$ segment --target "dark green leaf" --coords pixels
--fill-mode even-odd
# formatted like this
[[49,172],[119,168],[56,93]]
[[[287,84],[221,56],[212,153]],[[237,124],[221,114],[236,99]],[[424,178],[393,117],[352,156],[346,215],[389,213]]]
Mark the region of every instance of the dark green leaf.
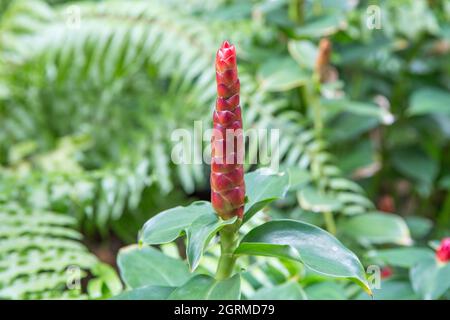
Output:
[[407,148],[398,148],[393,151],[392,158],[392,162],[395,168],[403,174],[408,177],[416,180],[424,184],[428,190],[432,184],[438,173],[439,167],[437,161],[435,160],[419,149],[409,147]]
[[440,89],[434,88],[425,88],[415,91],[411,98],[410,105],[408,110],[408,114],[413,115],[420,115],[433,113],[437,114],[446,115],[450,115],[450,94],[446,91]]

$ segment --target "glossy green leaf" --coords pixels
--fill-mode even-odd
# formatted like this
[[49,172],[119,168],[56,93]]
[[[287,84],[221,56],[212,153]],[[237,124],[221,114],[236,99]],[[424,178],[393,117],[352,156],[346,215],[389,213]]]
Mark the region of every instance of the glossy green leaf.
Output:
[[411,268],[412,267],[421,261],[434,257],[434,253],[432,250],[425,248],[416,248],[412,247],[410,248],[398,248],[378,250],[370,253],[370,256],[381,260],[385,263],[391,266],[395,266],[407,268]]
[[364,245],[393,243],[403,245],[408,245],[412,243],[407,225],[401,217],[393,214],[378,212],[371,213],[356,215],[340,222],[337,229],[344,234],[353,238]]
[[408,112],[409,115],[418,115],[431,114],[450,115],[450,93],[441,89],[433,88],[424,88],[414,92],[411,98],[410,105]]
[[302,209],[307,210],[314,212],[331,212],[339,210],[341,207],[341,202],[337,199],[329,195],[319,193],[315,188],[310,187],[300,190],[297,194],[298,202]]
[[146,286],[179,286],[186,282],[191,276],[187,266],[183,261],[166,256],[158,250],[151,247],[144,247],[140,248],[134,244],[120,250],[118,257],[118,264],[122,279],[126,283],[128,287],[135,288]]
[[251,300],[306,300],[307,298],[305,293],[300,285],[296,282],[292,281],[289,281],[283,284],[271,287],[266,287],[262,288],[255,292],[255,293],[251,298]]
[[231,219],[225,220],[220,219],[216,214],[209,214],[198,217],[186,231],[187,235],[187,260],[191,270],[195,270],[197,268],[203,253],[210,241],[218,231],[222,229],[224,226],[232,224],[237,221],[237,216]]
[[[193,271],[197,268],[204,251],[211,240],[218,231],[227,225],[233,224],[237,218],[231,219],[225,221],[219,218],[214,211],[210,203],[205,201],[193,202],[190,206],[173,208],[160,213],[146,222],[140,234],[140,243],[149,244],[160,244],[170,242],[174,240],[182,234],[186,234],[187,238],[187,244],[186,253],[189,266]],[[247,192],[247,202],[245,208],[244,221],[248,220],[257,212],[270,202],[284,196],[289,187],[289,175],[285,173],[275,173],[267,169],[260,169],[245,175],[245,179]]]
[[210,203],[205,201],[197,201],[186,207],[180,206],[161,212],[146,222],[140,234],[139,241],[148,244],[158,244],[171,242],[180,236],[185,230],[188,227],[199,217],[203,215],[210,215],[215,213]]
[[266,223],[253,229],[244,237],[236,250],[236,254],[242,254],[268,256],[291,259],[299,261],[305,264],[311,270],[324,275],[339,278],[347,278],[356,282],[368,292],[371,292],[366,279],[364,269],[356,255],[340,243],[337,239],[327,232],[313,225],[291,220],[274,220]]
[[163,300],[167,298],[175,289],[174,287],[158,286],[146,286],[143,287],[126,291],[110,299],[113,300]]
[[211,277],[206,275],[198,275],[194,277],[182,286],[177,289],[167,298],[171,300],[236,300],[240,299],[240,277],[238,273],[232,277],[221,281],[218,281]]
[[450,289],[450,263],[443,264],[439,262],[434,258],[430,258],[422,261],[420,263],[410,270],[410,280],[414,289],[422,298],[427,300],[440,298],[446,291]]
[[248,221],[253,215],[263,208],[269,203],[280,198],[284,197],[289,188],[289,176],[286,172],[275,173],[269,169],[262,168],[245,175],[246,193],[248,200],[245,206],[244,222]]
[[220,229],[227,225],[233,224],[237,218],[227,220],[223,220],[217,216],[209,202],[202,201],[193,203],[189,206],[183,207],[177,207],[163,212],[153,217],[145,224],[141,233],[140,242],[147,244],[157,244],[166,243],[174,240],[182,234],[186,234],[187,238],[187,245],[186,249],[187,261],[192,271],[197,268],[204,251],[211,240]]

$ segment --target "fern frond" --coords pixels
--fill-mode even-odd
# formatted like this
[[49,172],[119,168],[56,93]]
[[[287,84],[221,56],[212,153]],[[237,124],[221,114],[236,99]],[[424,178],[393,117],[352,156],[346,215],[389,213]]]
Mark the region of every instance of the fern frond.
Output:
[[[64,293],[69,294],[68,284],[71,276],[67,273],[68,268],[73,267],[79,268],[80,276],[84,277],[87,271],[94,267],[98,262],[97,258],[88,252],[84,246],[80,243],[81,235],[73,229],[76,224],[76,220],[70,217],[43,211],[34,211],[14,205],[0,206],[0,297],[6,299],[42,298],[57,297]],[[80,288],[70,292],[70,297],[81,297],[82,293]]]

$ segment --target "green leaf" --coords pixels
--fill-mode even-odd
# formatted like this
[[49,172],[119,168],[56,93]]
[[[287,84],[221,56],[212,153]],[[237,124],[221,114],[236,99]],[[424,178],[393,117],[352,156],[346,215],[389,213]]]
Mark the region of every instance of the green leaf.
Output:
[[338,115],[335,119],[333,119],[332,125],[327,126],[326,131],[327,136],[333,144],[339,142],[348,141],[356,138],[362,134],[378,126],[380,122],[379,119],[372,116],[363,115],[348,113],[347,112]]
[[415,91],[411,98],[410,105],[408,112],[409,115],[421,115],[434,113],[435,114],[446,115],[450,115],[450,94],[446,91],[440,89],[434,88],[423,88]]
[[303,187],[311,181],[312,179],[311,175],[308,170],[299,168],[300,167],[288,167],[287,171],[289,175],[289,190],[298,190]]
[[437,161],[430,157],[425,153],[419,149],[412,147],[407,148],[398,148],[393,151],[392,156],[392,162],[395,168],[401,173],[410,178],[415,179],[429,186],[432,184],[438,173],[439,167]]
[[379,250],[370,253],[370,256],[381,260],[388,265],[402,267],[407,268],[411,268],[419,262],[433,257],[434,255],[433,251],[429,249],[425,248],[412,248],[398,248]]
[[303,25],[295,30],[296,37],[303,37],[314,38],[328,36],[333,34],[342,29],[346,28],[347,24],[345,20],[345,17],[340,14],[334,14],[330,15],[325,15],[318,17],[313,20],[308,21]]
[[233,224],[238,218],[223,220],[217,216],[209,202],[202,201],[193,203],[189,206],[170,209],[159,214],[147,221],[141,233],[140,242],[147,244],[157,244],[166,243],[174,240],[184,233],[187,237],[187,243],[186,252],[187,260],[191,270],[195,270],[197,268],[204,251],[211,240],[218,231],[227,225]]
[[307,300],[306,295],[301,286],[297,282],[290,281],[286,282],[286,283],[272,287],[267,287],[257,290],[250,300]]
[[394,121],[394,116],[390,112],[371,103],[355,101],[350,100],[346,99],[322,99],[321,103],[327,111],[339,113],[345,111],[349,112],[355,115],[363,117],[370,117],[378,119],[382,123],[388,125],[392,124]]
[[[411,286],[409,282],[405,281],[391,280],[386,281],[382,281],[379,289],[373,289],[373,300],[417,300],[418,298]],[[356,298],[359,300],[368,300],[367,295],[361,294]]]
[[378,212],[374,212],[372,213],[362,214],[351,217],[345,220],[341,220],[341,222],[338,226],[338,230],[344,234],[353,238],[364,245],[393,243],[403,245],[408,245],[412,243],[407,225],[401,217],[393,214]]
[[415,216],[411,216],[409,217],[405,217],[405,220],[407,224],[410,231],[412,237],[416,239],[422,239],[428,235],[431,231],[433,227],[433,222],[430,220],[426,218]]
[[308,70],[314,70],[318,52],[317,48],[311,41],[303,40],[290,40],[288,43],[288,49],[290,54],[300,66]]
[[341,203],[339,200],[328,195],[319,193],[315,188],[309,187],[301,190],[297,193],[297,196],[299,204],[302,209],[307,210],[314,212],[331,212],[339,210],[341,207]]
[[[342,285],[334,282],[326,281],[328,282],[323,282],[311,285],[305,288],[305,292],[307,296],[308,300],[347,300],[347,296],[345,290]],[[368,298],[366,294],[362,292],[361,295]]]
[[119,277],[114,269],[110,265],[103,263],[98,263],[92,268],[91,272],[95,279],[91,280],[88,284],[88,291],[90,299],[97,299],[105,297],[105,290],[107,293],[106,297],[114,296],[118,294],[122,291],[123,287]]
[[[145,224],[140,234],[140,243],[151,244],[158,244],[170,242],[174,240],[182,234],[186,234],[187,238],[187,244],[186,253],[189,266],[193,271],[197,268],[204,251],[215,234],[225,226],[235,223],[237,216],[233,219],[225,220],[220,219],[216,214],[210,203],[205,201],[199,201],[185,207],[178,207],[164,211],[148,220]],[[284,196],[289,187],[289,175],[285,173],[275,173],[267,169],[260,169],[245,175],[247,195],[248,200],[245,207],[244,221],[248,220],[257,212],[270,202]]]
[[422,261],[416,266],[410,270],[410,280],[415,291],[423,298],[427,300],[433,299],[437,299],[443,295],[450,287],[450,263],[443,264],[439,262],[434,258],[430,258]]
[[218,281],[207,275],[198,275],[194,277],[182,286],[176,289],[168,298],[170,300],[236,300],[240,299],[240,275],[237,274],[232,277],[224,280]]
[[225,225],[230,225],[236,222],[237,216],[231,219],[225,220],[220,219],[216,214],[210,214],[206,215],[203,215],[197,218],[187,230],[187,260],[191,270],[195,270],[197,268],[203,253],[210,241],[218,231],[222,229]]
[[355,254],[348,249],[329,233],[313,225],[291,220],[273,220],[255,228],[245,235],[235,253],[242,254],[268,256],[291,259],[299,261],[305,264],[311,270],[324,275],[339,278],[347,278],[353,280],[370,293],[370,289],[366,279],[363,267]]
[[197,201],[186,207],[180,206],[161,212],[146,222],[141,232],[139,241],[148,244],[159,244],[171,242],[180,236],[185,230],[188,227],[198,218],[203,215],[208,215],[215,214],[213,209],[210,203],[205,201]]
[[273,59],[262,66],[260,75],[261,81],[261,86],[263,90],[276,92],[283,91],[287,91],[305,84],[310,79],[309,73],[301,69],[294,60],[289,57],[284,59],[280,58]]
[[118,265],[122,278],[128,287],[135,288],[146,286],[179,286],[186,282],[191,276],[186,265],[183,261],[166,256],[158,250],[151,247],[146,247],[140,248],[135,245],[131,245],[120,250],[118,257]]
[[167,298],[175,289],[174,287],[158,286],[147,286],[127,291],[126,291],[110,299],[112,300],[163,300]]
[[266,168],[262,168],[245,175],[246,193],[248,200],[245,206],[244,223],[250,219],[255,214],[269,203],[280,198],[284,197],[289,188],[289,176],[286,172],[276,173]]

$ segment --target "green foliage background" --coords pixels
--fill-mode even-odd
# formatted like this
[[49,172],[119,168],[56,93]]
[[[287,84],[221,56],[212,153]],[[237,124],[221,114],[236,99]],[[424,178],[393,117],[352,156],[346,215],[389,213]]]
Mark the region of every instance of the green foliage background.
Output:
[[[208,167],[204,165],[174,165],[170,159],[174,144],[169,135],[176,128],[192,130],[194,121],[201,120],[208,129],[215,97],[214,52],[226,38],[237,46],[245,128],[280,128],[282,165],[291,172],[291,189],[286,200],[279,201],[263,214],[275,217],[290,217],[330,228],[330,213],[339,238],[363,259],[364,264],[393,262],[380,257],[380,250],[402,246],[424,249],[449,234],[450,224],[450,5],[448,1],[403,0],[399,1],[224,1],[177,0],[163,1],[29,1],[1,0],[0,5],[0,297],[16,299],[37,298],[106,298],[121,292],[122,286],[113,268],[118,247],[135,242],[138,230],[149,217],[162,210],[197,199],[208,199]],[[309,298],[361,298],[354,286],[307,275],[299,281],[294,274],[297,267],[265,259],[248,262],[247,297],[259,288],[298,281]],[[446,298],[449,292],[435,296],[409,278],[410,265],[396,266],[396,278],[388,282],[382,297]],[[326,36],[334,46],[331,61],[333,78],[317,92],[311,86],[318,41]],[[369,4],[381,8],[381,29],[368,29]],[[82,283],[75,290],[67,287],[69,272],[74,265],[81,268]],[[256,157],[257,147],[246,152],[249,158]],[[179,255],[176,248],[166,247],[170,255]],[[80,23],[73,19],[73,12],[80,12]],[[397,214],[375,213],[389,208]]]

